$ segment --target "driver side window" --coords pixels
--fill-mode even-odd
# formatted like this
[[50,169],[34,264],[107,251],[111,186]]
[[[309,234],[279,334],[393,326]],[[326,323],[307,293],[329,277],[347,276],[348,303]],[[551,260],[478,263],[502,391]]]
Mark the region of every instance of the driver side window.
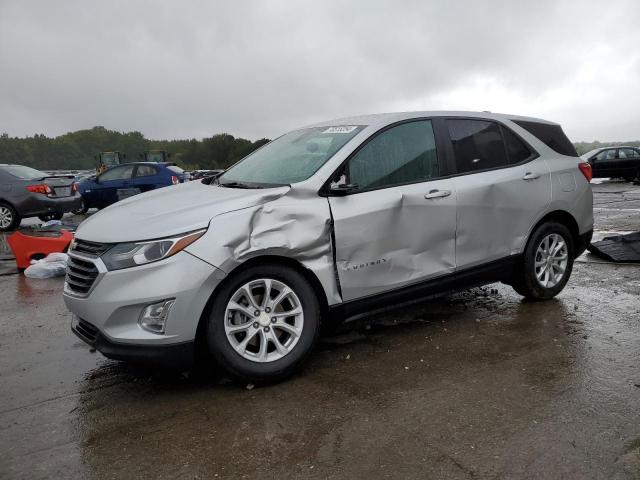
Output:
[[345,182],[349,184],[356,185],[358,190],[369,190],[416,182],[425,181],[440,175],[432,124],[430,120],[420,120],[405,123],[395,126],[377,135],[365,144],[349,161],[344,174],[345,178],[337,183]]
[[616,149],[608,149],[600,152],[595,156],[595,160],[608,160],[615,159],[616,157]]
[[134,166],[132,165],[128,166],[125,166],[113,168],[108,170],[98,177],[99,181],[104,181],[124,179],[130,179],[132,176]]

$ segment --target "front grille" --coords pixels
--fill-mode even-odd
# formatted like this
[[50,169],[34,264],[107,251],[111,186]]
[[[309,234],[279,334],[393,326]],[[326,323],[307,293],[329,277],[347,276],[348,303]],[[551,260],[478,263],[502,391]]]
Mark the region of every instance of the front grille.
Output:
[[72,292],[81,295],[87,295],[89,292],[99,273],[94,263],[80,259],[71,255],[67,259],[66,280],[68,289]]
[[91,324],[81,319],[79,319],[78,323],[75,327],[75,331],[84,338],[87,342],[94,343],[97,337],[98,333],[98,329]]
[[104,253],[105,251],[109,249],[111,245],[108,244],[84,241],[84,240],[75,239],[71,251],[85,256],[98,257]]
[[82,296],[88,295],[99,273],[99,271],[93,259],[97,259],[113,245],[102,243],[92,242],[76,239],[72,243],[68,253],[70,254],[67,262],[66,277],[66,287],[70,293]]

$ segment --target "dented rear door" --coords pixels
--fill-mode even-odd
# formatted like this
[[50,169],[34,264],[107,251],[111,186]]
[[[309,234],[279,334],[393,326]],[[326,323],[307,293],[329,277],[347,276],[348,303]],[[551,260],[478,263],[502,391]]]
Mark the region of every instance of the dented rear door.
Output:
[[519,137],[506,127],[488,119],[447,119],[448,130],[450,134],[458,173],[453,179],[457,195],[457,218],[456,263],[458,271],[520,253],[525,245],[528,233],[546,210],[551,200],[551,182],[549,169],[545,161]]

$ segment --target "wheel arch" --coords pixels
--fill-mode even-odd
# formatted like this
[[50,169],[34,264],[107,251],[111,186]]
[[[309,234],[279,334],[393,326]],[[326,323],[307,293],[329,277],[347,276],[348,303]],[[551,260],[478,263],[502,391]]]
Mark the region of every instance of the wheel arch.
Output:
[[16,226],[19,226],[21,220],[24,218],[18,210],[18,209],[14,203],[10,201],[3,197],[0,197],[0,205],[6,205],[11,208],[14,212],[17,219],[17,223]]
[[6,199],[7,198],[1,197],[0,198],[0,204],[6,204],[10,206],[15,210],[17,211],[17,210],[14,204]]
[[576,257],[584,251],[584,249],[581,245],[581,240],[578,223],[571,213],[565,210],[554,210],[544,215],[533,227],[530,231],[523,252],[525,251],[534,233],[542,224],[553,221],[561,224],[567,227],[571,234],[575,249]]
[[205,334],[206,328],[206,320],[211,310],[213,302],[217,293],[238,274],[249,268],[260,265],[276,265],[288,267],[298,272],[310,283],[320,303],[321,315],[321,320],[328,318],[329,310],[328,299],[321,282],[313,271],[306,267],[300,262],[292,258],[278,255],[258,255],[247,260],[229,272],[225,277],[215,288],[211,294],[199,318],[196,333],[196,354],[202,356],[207,356],[206,338]]

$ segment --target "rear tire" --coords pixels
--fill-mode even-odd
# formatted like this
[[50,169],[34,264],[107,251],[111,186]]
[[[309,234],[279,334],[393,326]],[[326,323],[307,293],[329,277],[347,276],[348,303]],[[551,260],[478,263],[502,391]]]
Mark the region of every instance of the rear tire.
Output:
[[84,199],[81,199],[81,203],[79,208],[72,210],[72,213],[77,215],[86,214],[89,208],[86,203]]
[[210,353],[224,370],[236,379],[252,382],[279,381],[289,376],[297,370],[309,356],[317,340],[320,329],[320,307],[315,291],[303,275],[294,269],[278,265],[258,265],[247,269],[234,276],[216,293],[208,319],[206,336]]
[[55,212],[57,213],[52,213],[43,215],[39,215],[38,217],[41,221],[46,222],[52,220],[60,220],[62,219],[64,214],[63,213]]
[[511,284],[515,291],[529,300],[539,301],[551,299],[561,292],[570,278],[573,266],[575,247],[573,236],[567,227],[557,222],[546,222],[539,226],[532,234],[525,250],[521,264],[516,273]]
[[7,203],[0,203],[0,231],[8,231],[15,230],[19,225],[22,219],[13,206]]

